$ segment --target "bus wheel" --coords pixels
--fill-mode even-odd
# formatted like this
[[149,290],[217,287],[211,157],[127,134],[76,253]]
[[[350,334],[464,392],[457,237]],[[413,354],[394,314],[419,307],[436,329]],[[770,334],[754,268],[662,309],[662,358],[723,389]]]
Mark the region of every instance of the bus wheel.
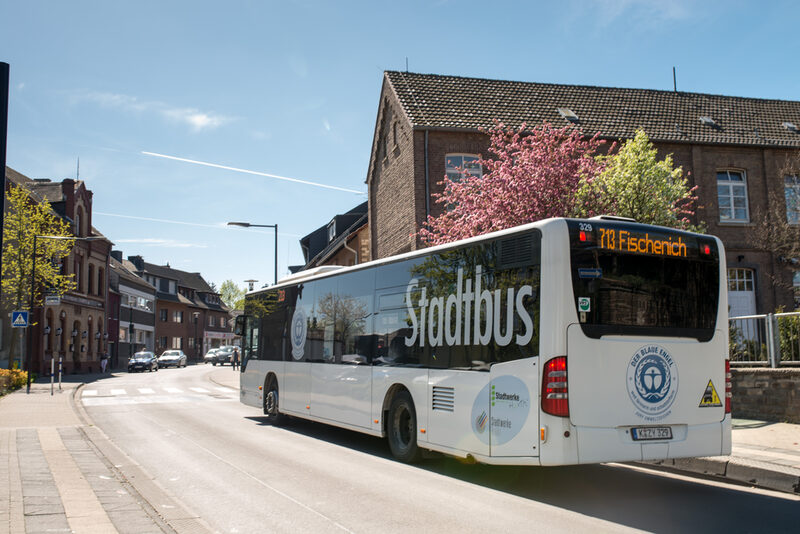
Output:
[[281,422],[282,418],[279,412],[279,395],[277,381],[273,378],[271,378],[268,383],[267,387],[265,388],[266,392],[263,399],[263,412],[267,417],[268,421],[274,424]]
[[417,432],[416,413],[413,401],[408,391],[404,390],[397,393],[390,404],[387,426],[387,435],[389,446],[393,456],[399,461],[410,463],[418,461],[421,457],[421,452],[417,445]]

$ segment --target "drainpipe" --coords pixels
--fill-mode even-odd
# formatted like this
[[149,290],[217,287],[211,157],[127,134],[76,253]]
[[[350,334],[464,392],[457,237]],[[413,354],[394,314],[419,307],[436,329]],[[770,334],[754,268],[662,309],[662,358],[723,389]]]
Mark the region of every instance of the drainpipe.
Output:
[[355,261],[354,265],[357,265],[359,262],[359,255],[357,251],[351,248],[347,245],[347,240],[346,238],[343,244],[343,245],[345,249],[355,254]]
[[424,160],[425,176],[425,205],[426,213],[425,218],[426,222],[430,214],[430,208],[429,204],[430,194],[429,167],[429,130],[426,129],[425,132]]

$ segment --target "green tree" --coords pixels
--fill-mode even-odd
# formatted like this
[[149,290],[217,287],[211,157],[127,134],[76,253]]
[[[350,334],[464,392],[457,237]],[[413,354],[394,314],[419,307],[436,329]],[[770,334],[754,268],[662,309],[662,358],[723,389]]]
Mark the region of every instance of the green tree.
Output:
[[[73,274],[65,275],[60,272],[60,262],[69,255],[74,243],[69,224],[54,213],[47,201],[34,202],[24,188],[12,186],[6,194],[6,205],[8,210],[4,218],[3,233],[2,268],[2,289],[4,302],[15,309],[31,309],[42,304],[43,294],[62,295],[76,287]],[[36,239],[36,249],[34,252],[34,236],[46,236],[62,237],[66,239]],[[11,354],[15,353],[16,336],[11,337]],[[36,264],[35,279],[31,288],[34,260],[36,254]]]
[[697,198],[694,193],[694,188],[690,188],[681,167],[674,168],[671,154],[659,161],[657,157],[657,151],[644,131],[638,130],[633,139],[625,141],[617,152],[611,155],[598,157],[604,164],[603,169],[595,180],[583,182],[578,194],[584,215],[602,213],[632,218],[639,222],[703,232],[703,227],[692,223],[689,218],[693,216]]
[[223,282],[220,289],[220,299],[229,307],[233,309],[244,309],[244,300],[245,290],[237,286],[232,280],[228,279]]

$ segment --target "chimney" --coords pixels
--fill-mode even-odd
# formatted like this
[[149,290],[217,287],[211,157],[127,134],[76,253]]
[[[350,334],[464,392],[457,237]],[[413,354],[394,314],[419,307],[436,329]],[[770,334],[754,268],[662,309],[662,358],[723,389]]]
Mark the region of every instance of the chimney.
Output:
[[112,250],[111,252],[111,256],[116,260],[121,263],[122,263],[123,259],[123,252],[119,250]]
[[137,271],[141,272],[144,271],[144,261],[142,256],[138,255],[134,256],[128,256],[128,260],[132,263],[133,263],[137,270]]

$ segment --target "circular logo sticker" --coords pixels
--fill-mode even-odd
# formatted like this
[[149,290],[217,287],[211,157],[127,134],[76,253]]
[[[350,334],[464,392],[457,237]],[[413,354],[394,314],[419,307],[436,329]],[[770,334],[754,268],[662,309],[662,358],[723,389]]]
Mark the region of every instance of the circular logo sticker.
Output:
[[293,315],[291,324],[290,337],[292,348],[292,355],[295,360],[299,360],[303,358],[307,331],[307,321],[305,312],[301,307],[297,307]]
[[638,410],[636,414],[649,421],[658,421],[668,416],[672,405],[677,396],[678,386],[678,372],[676,364],[669,353],[662,347],[655,345],[641,347],[634,355],[627,368],[627,388],[630,399]]
[[529,390],[523,381],[512,375],[503,375],[492,379],[478,394],[473,404],[471,415],[473,431],[480,441],[487,444],[491,441],[492,445],[501,445],[506,443],[518,434],[527,421],[531,403]]

